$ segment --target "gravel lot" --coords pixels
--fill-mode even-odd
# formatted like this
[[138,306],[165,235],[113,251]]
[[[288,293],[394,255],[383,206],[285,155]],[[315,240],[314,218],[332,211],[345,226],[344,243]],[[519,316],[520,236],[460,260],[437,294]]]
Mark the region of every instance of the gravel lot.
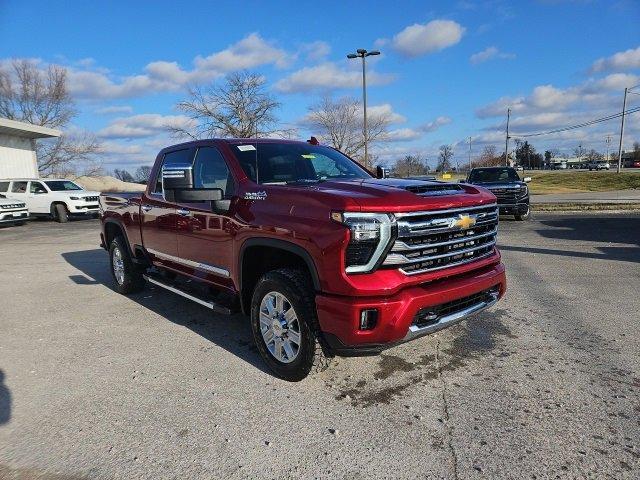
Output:
[[0,228],[0,373],[0,478],[20,479],[141,478],[361,478],[368,477],[407,478],[637,478],[640,467],[640,214],[589,213],[585,214],[537,214],[531,222],[502,221],[500,239],[510,287],[505,300],[491,310],[446,331],[390,350],[380,357],[338,359],[329,371],[296,384],[284,383],[266,372],[251,342],[249,326],[243,317],[224,318],[177,296],[153,288],[127,299],[112,290],[107,255],[98,246],[98,221],[88,220],[61,225],[37,220],[23,227]]

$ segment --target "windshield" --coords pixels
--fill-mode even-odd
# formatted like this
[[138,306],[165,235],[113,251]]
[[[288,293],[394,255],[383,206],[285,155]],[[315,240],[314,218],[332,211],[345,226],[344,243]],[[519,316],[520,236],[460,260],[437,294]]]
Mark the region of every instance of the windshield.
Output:
[[485,183],[509,181],[519,181],[520,179],[515,169],[506,167],[504,168],[476,169],[472,170],[469,176],[469,181],[473,183],[474,182]]
[[58,181],[47,181],[45,182],[51,191],[73,191],[82,190],[82,188],[76,184],[70,181],[64,180]]
[[299,144],[295,143],[261,143],[255,144],[230,145],[247,176],[253,181],[260,184],[280,184],[313,183],[330,179],[359,179],[372,178],[368,172],[346,156],[334,149],[324,146]]

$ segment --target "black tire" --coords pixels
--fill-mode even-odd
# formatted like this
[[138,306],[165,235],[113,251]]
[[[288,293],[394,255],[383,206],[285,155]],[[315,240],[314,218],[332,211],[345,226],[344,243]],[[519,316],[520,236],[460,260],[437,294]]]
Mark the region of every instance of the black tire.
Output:
[[[312,372],[319,372],[325,370],[329,365],[331,356],[328,349],[324,343],[319,327],[315,305],[315,293],[308,274],[298,270],[285,268],[268,272],[259,279],[253,293],[251,305],[251,325],[255,343],[264,361],[277,376],[285,380],[294,382],[302,380]],[[294,360],[289,363],[280,362],[269,350],[262,334],[260,323],[260,307],[263,299],[271,292],[277,292],[284,296],[295,311],[300,337],[300,345]]]
[[[110,244],[109,253],[111,272],[115,285],[115,290],[122,294],[127,294],[139,292],[144,288],[145,282],[142,275],[143,271],[140,267],[133,263],[125,242],[122,237],[116,236]],[[121,278],[118,278],[114,264],[119,256],[120,261],[121,259],[123,269]]]
[[60,223],[64,223],[68,222],[68,212],[66,206],[63,204],[56,204],[53,208],[55,220]]
[[518,221],[522,221],[530,219],[531,213],[530,206],[527,210],[528,211],[524,214],[521,214],[515,215],[515,220]]
[[25,222],[23,221],[18,221],[20,222],[15,222],[14,225],[17,226],[21,226],[25,225]]

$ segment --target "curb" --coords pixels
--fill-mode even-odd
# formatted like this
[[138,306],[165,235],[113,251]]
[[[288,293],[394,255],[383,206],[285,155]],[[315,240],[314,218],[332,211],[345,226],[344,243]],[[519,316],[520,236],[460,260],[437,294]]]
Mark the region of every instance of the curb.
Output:
[[640,210],[640,203],[588,203],[569,202],[565,203],[557,203],[531,204],[532,210],[542,212],[548,211],[552,212],[563,211],[607,211],[616,210],[633,211]]

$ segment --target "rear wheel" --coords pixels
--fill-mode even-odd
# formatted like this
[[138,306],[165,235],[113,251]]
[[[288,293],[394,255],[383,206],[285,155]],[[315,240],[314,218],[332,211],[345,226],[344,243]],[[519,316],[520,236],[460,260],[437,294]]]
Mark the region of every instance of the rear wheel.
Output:
[[63,204],[56,204],[53,208],[54,215],[54,219],[58,222],[60,223],[64,223],[68,222],[68,212],[66,206]]
[[307,274],[298,270],[284,268],[266,273],[259,279],[253,294],[251,308],[251,325],[255,343],[262,357],[272,371],[279,377],[289,381],[301,381],[312,371],[322,371],[329,366],[329,358],[320,333],[315,306],[314,291]]
[[143,289],[144,285],[144,279],[142,275],[142,270],[132,261],[125,243],[122,237],[115,237],[110,244],[110,258],[111,272],[116,285],[116,289],[119,293],[126,294],[134,293]]

